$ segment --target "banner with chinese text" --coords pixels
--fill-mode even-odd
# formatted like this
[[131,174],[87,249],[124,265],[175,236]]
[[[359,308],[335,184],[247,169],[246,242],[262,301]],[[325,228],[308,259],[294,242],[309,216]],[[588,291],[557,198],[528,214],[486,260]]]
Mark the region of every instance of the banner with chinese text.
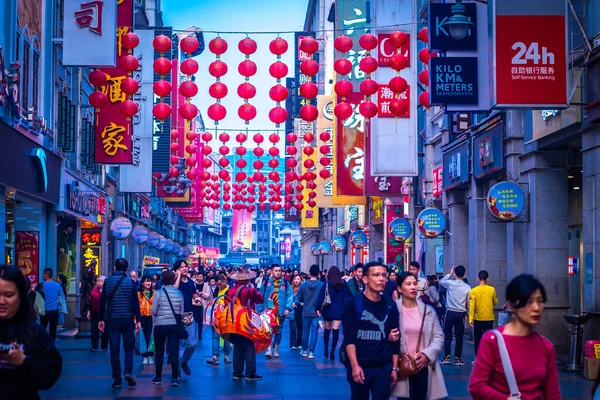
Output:
[[355,196],[360,197],[364,196],[365,166],[365,120],[358,111],[358,105],[361,101],[363,97],[361,93],[355,92],[348,96],[346,101],[354,106],[354,114],[350,118],[343,122],[337,118],[337,123],[334,146],[335,155],[334,184],[334,191],[337,196]]
[[37,284],[39,281],[39,257],[40,253],[39,246],[39,232],[35,231],[17,231],[16,233],[15,248],[16,264],[24,276],[28,278],[33,284]]
[[81,264],[84,269],[93,265],[95,266],[95,274],[99,276],[101,261],[101,229],[81,229],[81,236],[82,256]]
[[398,218],[404,218],[403,207],[403,203],[396,203],[385,206],[385,219],[384,238],[385,260],[386,264],[395,264],[402,268],[404,267],[404,242],[396,241],[390,234],[389,229],[388,229],[392,221]]
[[232,251],[237,252],[252,252],[252,214],[246,210],[234,210],[232,220]]

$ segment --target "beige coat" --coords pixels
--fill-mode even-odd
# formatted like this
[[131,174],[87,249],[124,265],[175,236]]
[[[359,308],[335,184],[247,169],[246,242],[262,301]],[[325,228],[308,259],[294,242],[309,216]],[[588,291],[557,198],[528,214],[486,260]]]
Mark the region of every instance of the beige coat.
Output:
[[[428,388],[427,397],[432,400],[446,398],[448,395],[440,364],[438,358],[443,349],[444,343],[444,334],[435,311],[431,306],[427,306],[422,302],[418,300],[417,303],[421,317],[422,317],[426,306],[428,311],[424,321],[423,338],[425,347],[422,351],[431,362],[428,367],[429,371],[428,378]],[[392,390],[392,397],[409,398],[409,380],[406,378],[398,381]],[[402,327],[402,306],[401,299],[396,301],[400,317],[401,345],[401,353],[407,353],[406,344]]]

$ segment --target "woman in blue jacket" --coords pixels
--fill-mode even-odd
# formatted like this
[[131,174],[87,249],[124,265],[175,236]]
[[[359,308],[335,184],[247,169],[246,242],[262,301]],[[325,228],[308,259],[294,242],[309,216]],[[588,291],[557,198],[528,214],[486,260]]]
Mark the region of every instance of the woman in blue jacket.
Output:
[[[337,266],[332,266],[328,272],[328,278],[325,289],[331,300],[331,304],[322,308],[322,314],[325,322],[324,339],[324,356],[329,358],[335,361],[335,352],[339,338],[339,332],[344,306],[348,293],[345,283],[341,276],[341,272]],[[330,334],[332,337],[331,352],[328,351]]]

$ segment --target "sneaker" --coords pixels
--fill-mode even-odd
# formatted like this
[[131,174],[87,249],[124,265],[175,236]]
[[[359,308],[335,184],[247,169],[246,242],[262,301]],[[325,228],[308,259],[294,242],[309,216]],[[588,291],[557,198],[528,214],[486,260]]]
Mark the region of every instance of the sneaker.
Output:
[[472,361],[471,364],[473,367],[476,363],[476,361]]
[[335,352],[333,350],[330,352],[329,359],[335,361]]
[[296,349],[295,345],[294,347],[293,345],[291,348],[292,351],[295,351]]
[[149,361],[147,357],[143,357],[143,365],[148,365],[149,363]]
[[227,363],[232,363],[231,359],[230,359],[229,355],[225,355],[224,358],[224,362]]
[[255,373],[256,374],[248,375],[250,376],[245,376],[245,379],[249,381],[255,381],[262,380],[262,376],[260,376]]
[[128,374],[127,373],[124,377],[124,378],[127,382],[130,387],[136,386],[136,382],[132,375]]
[[233,374],[232,379],[235,380],[241,380],[245,378],[245,376],[243,374],[239,375],[237,374]]
[[213,365],[218,365],[219,363],[219,357],[215,355],[214,355],[212,359],[207,360],[207,363]]
[[187,363],[181,363],[181,368],[185,374],[189,376],[190,374],[191,376],[192,372]]
[[451,358],[449,354],[448,356],[445,357],[441,362],[442,365],[445,365],[452,364]]
[[157,376],[154,376],[152,379],[152,384],[157,385],[162,385],[162,378]]
[[453,364],[457,366],[464,366],[465,364],[459,357],[455,357],[454,363]]
[[265,354],[265,357],[269,359],[272,358],[272,353],[271,348],[268,348],[268,349]]
[[154,357],[148,357],[148,363],[149,365],[153,365],[155,364]]
[[274,350],[273,355],[274,358],[279,358],[280,356],[278,350]]
[[180,385],[181,381],[181,377],[177,377],[177,378],[173,380],[171,386],[174,387],[178,387]]
[[301,350],[300,355],[305,358],[308,357],[308,354],[306,350]]
[[122,386],[122,381],[120,380],[115,379],[111,386],[111,388],[116,389],[120,389]]
[[91,347],[90,352],[99,352],[99,350],[97,349],[92,348]]
[[313,359],[315,358],[314,354],[315,353],[311,351],[310,353],[309,351],[308,359]]

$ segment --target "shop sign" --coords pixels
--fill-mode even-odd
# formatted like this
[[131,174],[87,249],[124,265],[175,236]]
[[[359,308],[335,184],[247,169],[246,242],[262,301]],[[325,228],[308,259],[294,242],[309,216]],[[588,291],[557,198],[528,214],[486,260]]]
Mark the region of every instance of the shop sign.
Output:
[[592,284],[593,282],[593,272],[594,268],[593,261],[593,253],[586,253],[585,258],[585,283],[588,284]]
[[469,145],[468,141],[465,141],[457,147],[456,147],[443,153],[443,163],[444,173],[442,174],[443,186],[445,190],[450,189],[468,181],[469,177],[468,169],[469,167],[468,162],[469,156],[468,158]]
[[443,213],[439,210],[435,208],[427,208],[420,212],[417,218],[417,226],[419,231],[427,238],[434,238],[438,236],[444,232],[446,225],[446,218]]
[[282,243],[283,251],[281,252],[284,256],[285,260],[289,261],[292,257],[292,242],[291,235],[287,234],[285,234]]
[[157,233],[153,232],[149,232],[149,233],[148,237],[146,241],[146,245],[150,248],[154,248],[158,246],[160,242],[160,237]]
[[350,234],[350,239],[349,237],[350,242],[354,248],[360,249],[368,245],[368,238],[365,232],[361,230],[356,230]]
[[160,258],[156,257],[148,256],[144,256],[143,259],[143,266],[145,267],[149,267],[156,266],[160,264]]
[[354,113],[350,118],[345,121],[337,120],[337,124],[335,146],[335,154],[336,162],[334,174],[335,184],[335,191],[337,196],[363,196],[366,164],[365,159],[365,121],[358,111],[358,105],[362,99],[362,94],[355,92],[348,96],[347,101],[354,107]]
[[84,216],[101,214],[102,215],[106,214],[107,203],[106,198],[98,195],[98,193],[89,191],[82,191],[73,183],[66,185],[67,208]]
[[232,220],[232,251],[237,252],[248,252],[252,251],[252,214],[246,210],[234,210]]
[[377,225],[383,223],[383,215],[384,211],[383,198],[379,196],[372,196],[371,199],[371,225]]
[[149,231],[147,228],[142,225],[136,225],[132,233],[132,239],[133,243],[138,244],[139,244],[143,243],[147,241],[149,237]]
[[116,239],[120,240],[128,238],[131,233],[132,233],[133,227],[131,222],[128,218],[124,217],[117,217],[112,221],[110,229],[112,234]]
[[433,197],[437,197],[442,195],[443,189],[443,166],[439,166],[432,171],[433,183],[433,189],[432,193]]
[[473,165],[473,174],[475,178],[480,178],[484,176],[498,171],[504,167],[503,142],[503,124],[497,124],[490,128],[485,130],[481,133],[478,133],[473,139],[473,152],[474,156]]
[[32,284],[37,284],[39,281],[39,257],[40,253],[39,244],[39,232],[35,231],[17,231],[15,235],[15,248],[16,264],[22,274],[30,280]]
[[345,225],[342,225],[337,228],[337,234],[343,234],[345,231],[346,230]]
[[438,105],[460,105],[465,104],[469,105],[478,104],[479,100],[478,95],[478,65],[476,57],[433,57],[430,61],[430,96],[431,104]]
[[442,246],[436,246],[435,249],[435,262],[436,274],[439,273],[443,273],[443,261],[444,247]]
[[[391,90],[387,84],[380,84],[378,90],[377,95],[378,113],[378,117],[383,118],[397,118],[391,111],[390,106],[391,101],[395,98],[395,94]],[[410,104],[410,86],[408,86],[406,91],[400,94],[399,99],[407,100]],[[405,114],[400,115],[398,118],[410,118],[410,106],[409,106]]]
[[[333,207],[333,161],[334,154],[333,147],[333,96],[317,96],[317,100],[319,115],[317,121],[317,132],[320,132],[317,136],[317,149],[327,145],[329,152],[321,157],[329,159],[329,165],[323,166],[318,163],[316,175],[317,175],[316,183],[317,187],[316,192],[317,193],[316,202],[320,207],[327,208]],[[320,170],[327,170],[330,176],[324,180],[320,175]],[[330,137],[327,141],[321,140],[320,133],[328,133]]]
[[354,221],[358,219],[358,206],[354,205],[353,205],[348,208],[349,216],[349,220],[350,222]]
[[391,238],[399,242],[403,242],[411,237],[412,231],[412,227],[409,221],[403,218],[397,218],[392,220],[388,226],[388,232]]
[[[360,82],[365,79],[366,75],[359,67],[360,60],[366,56],[366,50],[362,49],[359,44],[359,39],[371,25],[371,21],[367,19],[368,9],[367,0],[337,0],[335,6],[335,26],[340,27],[334,31],[335,37],[343,35],[349,36],[353,41],[353,48],[348,52],[346,56],[352,63],[352,72],[346,77],[353,85],[355,90],[358,90]],[[340,58],[341,55],[336,51],[335,58]]]
[[81,241],[83,245],[95,245],[101,242],[101,230],[97,229],[84,229],[86,230],[82,230]]
[[339,236],[334,236],[332,239],[332,248],[337,252],[339,252],[345,250],[347,245],[346,239],[342,236],[338,235]]
[[319,247],[319,243],[315,243],[311,245],[311,254],[315,256],[319,256],[321,254],[320,251]]
[[332,250],[332,246],[330,242],[328,241],[323,241],[319,243],[319,249],[320,253],[324,255],[329,254]]
[[95,267],[95,274],[98,275],[99,273],[101,254],[101,246],[87,245],[82,247],[83,252],[82,256],[84,265],[85,268],[89,267],[93,264]]
[[451,35],[448,23],[453,14],[453,8],[456,4],[448,3],[444,4],[432,3],[429,6],[428,14],[429,27],[428,31],[429,35],[429,48],[432,50],[438,50],[442,51],[451,50],[477,50],[477,14],[476,5],[472,3],[462,4],[464,8],[464,14],[469,22],[473,24],[468,30],[466,36],[461,39],[456,39]]
[[519,184],[514,182],[505,181],[495,184],[489,191],[487,197],[487,207],[491,214],[496,218],[502,221],[511,221],[518,217],[523,211],[525,207],[525,194],[522,188]]
[[169,239],[167,239],[166,246],[164,247],[164,251],[167,252],[172,252],[170,251],[174,248],[174,244],[173,240]]
[[167,244],[167,240],[164,236],[160,235],[159,240],[158,246],[156,248],[159,250],[164,250]]
[[[394,204],[386,205],[385,212],[385,219],[388,229],[384,229],[384,251],[386,264],[390,264],[403,265],[404,261],[405,240],[397,240],[393,237],[389,228],[395,220],[404,219],[405,221],[407,216],[404,212],[404,203],[396,203]],[[403,235],[398,232],[399,237],[408,237],[411,235]],[[413,230],[409,223],[411,231]]]
[[495,106],[510,108],[555,108],[559,109],[568,107],[568,97],[567,36],[569,32],[567,28],[567,9],[565,0],[546,0],[542,10],[537,2],[524,2],[520,0],[503,0],[494,2],[493,11],[494,67],[494,78]]
[[[396,54],[397,50],[389,41],[390,33],[377,33],[378,43],[378,61],[379,67],[389,67],[390,57]],[[400,53],[401,53],[410,60],[410,32],[405,32],[408,36],[408,41],[404,46],[400,48]]]

